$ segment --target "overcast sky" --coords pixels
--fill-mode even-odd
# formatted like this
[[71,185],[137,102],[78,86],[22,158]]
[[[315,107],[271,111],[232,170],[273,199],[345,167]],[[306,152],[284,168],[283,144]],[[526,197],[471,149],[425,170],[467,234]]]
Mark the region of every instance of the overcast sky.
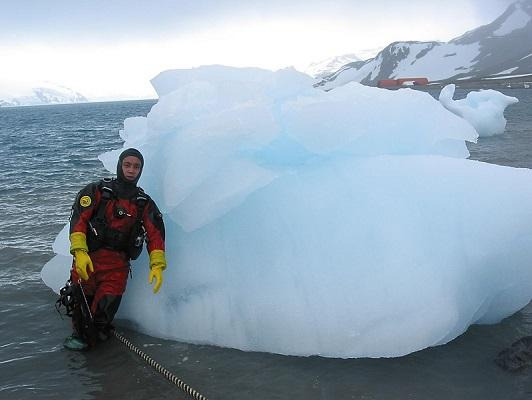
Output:
[[406,1],[376,0],[365,2],[354,1],[312,0],[301,1],[279,0],[260,1],[250,0],[164,1],[112,0],[0,0],[0,92],[5,92],[17,86],[46,81],[67,86],[91,98],[154,98],[155,94],[148,81],[163,70],[213,64],[262,67],[276,70],[290,65],[302,70],[312,62],[337,55],[353,53],[364,59],[372,57],[387,44],[401,40],[432,40],[447,41],[481,25],[489,23],[503,12],[513,0],[450,0],[442,1],[412,0]]

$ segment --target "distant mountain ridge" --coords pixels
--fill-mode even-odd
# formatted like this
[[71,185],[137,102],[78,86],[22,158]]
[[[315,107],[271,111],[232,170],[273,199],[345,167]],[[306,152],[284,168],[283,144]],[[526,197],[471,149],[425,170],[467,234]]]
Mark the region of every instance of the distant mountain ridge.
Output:
[[37,105],[63,104],[88,102],[87,98],[78,92],[66,87],[52,84],[45,84],[25,90],[23,94],[11,96],[0,96],[0,107],[24,106]]
[[455,80],[480,78],[509,75],[532,74],[532,0],[520,0],[510,5],[503,14],[489,24],[470,31],[448,42],[423,42],[417,41],[395,42],[387,46],[372,59],[348,63],[335,72],[324,77],[315,85],[328,89],[353,81],[375,87],[380,79],[408,77],[426,77],[431,81]]
[[304,72],[313,77],[318,78],[324,77],[336,71],[343,66],[350,63],[362,60],[355,54],[346,54],[339,56],[331,57],[321,61],[312,63],[306,68]]

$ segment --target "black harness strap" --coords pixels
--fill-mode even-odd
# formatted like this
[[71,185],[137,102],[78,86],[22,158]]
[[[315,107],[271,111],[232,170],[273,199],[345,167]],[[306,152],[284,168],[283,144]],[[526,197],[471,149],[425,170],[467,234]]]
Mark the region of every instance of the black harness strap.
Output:
[[101,191],[101,197],[95,214],[88,223],[92,233],[88,236],[93,240],[89,240],[89,250],[91,251],[103,246],[106,238],[107,223],[105,215],[107,204],[115,194],[112,187],[112,180],[108,179],[103,179],[98,187]]
[[145,207],[149,200],[142,189],[139,188],[137,196],[135,200],[137,207],[137,214],[135,224],[132,230],[132,234],[131,239],[129,245],[128,252],[131,259],[135,260],[140,254],[142,252],[143,244],[146,238],[146,232],[143,223],[143,216]]
[[142,224],[142,219],[144,211],[144,209],[148,201],[148,197],[145,195],[144,191],[140,188],[139,188],[137,196],[135,200],[137,205],[138,205],[138,211],[137,215],[136,222]]
[[105,226],[106,224],[105,212],[108,201],[113,197],[114,193],[112,187],[107,184],[113,182],[107,182],[105,179],[100,186],[101,192],[101,197],[97,212],[94,218],[94,222],[98,225]]

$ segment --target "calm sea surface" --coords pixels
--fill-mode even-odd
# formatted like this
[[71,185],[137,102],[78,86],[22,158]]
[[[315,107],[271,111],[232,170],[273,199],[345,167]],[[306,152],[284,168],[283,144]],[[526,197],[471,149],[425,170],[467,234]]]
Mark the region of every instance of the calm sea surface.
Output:
[[[56,296],[40,279],[40,269],[53,255],[51,246],[56,235],[67,221],[72,201],[80,186],[108,175],[96,157],[103,152],[122,147],[118,132],[126,117],[146,115],[155,101],[121,102],[14,108],[0,108],[0,399],[174,399],[187,397],[114,339],[87,353],[73,353],[63,349],[62,341],[70,332],[70,321],[59,317],[54,307]],[[497,325],[471,327],[465,334],[448,344],[395,359],[329,359],[317,357],[291,357],[185,344],[142,335],[122,327],[128,338],[187,383],[210,399],[446,399],[532,399],[532,367],[513,374],[502,371],[492,361],[498,352],[520,337],[532,334],[532,303]],[[471,158],[491,163],[532,169],[532,90],[506,90],[506,94],[517,97],[520,101],[506,110],[508,122],[504,135],[479,139],[478,144],[469,145]]]

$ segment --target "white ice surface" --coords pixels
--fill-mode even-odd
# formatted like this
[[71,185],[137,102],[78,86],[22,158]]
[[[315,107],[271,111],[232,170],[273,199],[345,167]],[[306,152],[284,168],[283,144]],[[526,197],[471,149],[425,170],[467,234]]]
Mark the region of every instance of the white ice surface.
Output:
[[[532,295],[530,252],[532,240],[532,174],[530,170],[504,167],[467,160],[466,140],[475,141],[477,134],[470,124],[445,109],[428,94],[412,90],[388,91],[351,83],[327,93],[311,88],[311,78],[292,70],[251,72],[217,66],[211,71],[167,71],[157,90],[162,96],[145,119],[125,120],[124,148],[134,144],[145,156],[146,166],[140,183],[157,201],[165,216],[168,266],[160,294],[153,295],[147,281],[147,253],[133,263],[133,276],[118,315],[134,322],[140,331],[156,336],[254,351],[335,357],[395,357],[452,340],[474,323],[494,323],[527,305]],[[44,267],[43,280],[56,290],[66,279],[71,258],[60,254]],[[100,156],[108,170],[113,171],[119,150]],[[66,230],[53,247],[59,254],[69,249]]]

